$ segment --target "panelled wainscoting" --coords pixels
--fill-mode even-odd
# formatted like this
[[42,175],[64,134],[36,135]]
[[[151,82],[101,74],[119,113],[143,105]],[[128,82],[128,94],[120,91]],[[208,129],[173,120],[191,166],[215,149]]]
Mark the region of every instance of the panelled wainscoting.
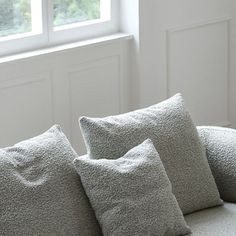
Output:
[[197,123],[202,125],[207,124],[223,126],[231,126],[229,106],[229,53],[229,42],[230,18],[225,18],[204,22],[188,26],[167,31],[167,95],[168,97],[180,91],[183,94],[192,116]]
[[47,129],[55,123],[60,124],[76,150],[80,154],[86,153],[80,132],[78,122],[78,118],[83,115],[92,116],[104,116],[124,112],[129,109],[128,98],[129,91],[128,76],[128,58],[129,45],[132,38],[128,35],[118,35],[111,38],[102,39],[95,43],[88,43],[84,45],[74,44],[67,48],[63,47],[47,51],[30,53],[20,56],[5,58],[0,60],[0,104],[1,108],[0,125],[0,147],[12,145],[17,142],[39,134]]
[[[143,107],[163,100],[178,92],[182,93],[187,106],[196,125],[216,125],[236,128],[236,36],[236,0],[203,0],[193,1],[183,0],[179,1],[151,0],[149,1],[139,1],[139,32],[138,37],[134,34],[140,49],[138,66],[140,71],[139,86],[139,106]],[[123,5],[128,1],[122,0]]]

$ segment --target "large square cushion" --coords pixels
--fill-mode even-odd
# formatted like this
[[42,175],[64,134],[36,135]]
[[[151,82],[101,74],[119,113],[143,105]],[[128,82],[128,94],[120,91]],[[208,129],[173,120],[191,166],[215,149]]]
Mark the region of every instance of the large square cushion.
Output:
[[100,235],[100,230],[96,218],[81,184],[80,179],[73,165],[73,161],[77,156],[66,137],[61,130],[59,126],[56,125],[43,134],[28,140],[19,143],[11,147],[0,149],[0,235],[13,236],[26,236],[33,235],[42,236],[65,235],[74,236],[95,236]]
[[195,126],[188,112],[185,107],[181,94],[178,94],[158,104],[142,109],[119,115],[102,118],[95,118],[81,117],[80,124],[87,148],[88,154],[92,159],[116,159],[122,156],[135,146],[147,139],[151,139],[160,156],[168,176],[172,184],[173,190],[180,207],[184,214],[190,213],[205,208],[221,204],[219,194],[206,157],[205,150],[202,144]]

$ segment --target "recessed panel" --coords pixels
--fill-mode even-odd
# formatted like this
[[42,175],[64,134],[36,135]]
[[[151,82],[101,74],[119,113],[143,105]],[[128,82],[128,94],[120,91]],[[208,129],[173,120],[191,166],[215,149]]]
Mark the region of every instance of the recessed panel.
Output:
[[33,77],[35,76],[14,79],[0,83],[0,105],[1,109],[0,122],[0,129],[2,134],[5,134],[0,136],[0,147],[10,146],[18,142],[31,137],[39,134],[47,129],[51,126],[53,122],[52,107],[52,103],[51,82],[48,75],[42,75]]
[[169,96],[181,91],[183,95],[187,106],[196,124],[201,125],[229,125],[228,110],[228,59],[229,57],[228,52],[229,44],[228,33],[229,21],[225,20],[217,22],[204,24],[168,32],[168,94]]
[[111,115],[118,114],[120,110],[119,97],[120,90],[119,86],[119,81],[120,77],[119,72],[119,57],[117,56],[106,58],[95,62],[88,63],[70,72],[69,77],[70,81],[70,85],[71,123],[71,138],[73,146],[79,154],[83,154],[87,152],[86,151],[80,130],[78,120],[80,116],[101,117]]

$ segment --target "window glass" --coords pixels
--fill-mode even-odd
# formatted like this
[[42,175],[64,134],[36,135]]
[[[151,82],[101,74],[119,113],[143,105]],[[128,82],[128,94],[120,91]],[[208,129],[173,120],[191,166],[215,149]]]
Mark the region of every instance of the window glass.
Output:
[[31,32],[32,31],[31,10],[31,0],[0,0],[0,37],[8,36],[16,34]]
[[91,38],[104,36],[118,31],[119,25],[119,20],[118,16],[119,12],[119,0],[0,0],[0,57],[23,52],[29,50],[39,49],[45,47],[74,42]]
[[100,19],[101,15],[100,8],[100,0],[54,0],[54,4],[53,6],[54,12],[53,21],[54,27],[67,25],[75,23],[83,22],[87,21]]

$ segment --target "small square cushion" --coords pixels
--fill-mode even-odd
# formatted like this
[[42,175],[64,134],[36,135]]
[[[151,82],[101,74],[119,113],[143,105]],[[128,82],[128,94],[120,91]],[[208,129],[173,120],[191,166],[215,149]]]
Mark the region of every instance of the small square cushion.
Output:
[[86,192],[89,198],[105,236],[116,235],[128,236],[133,235],[139,236],[148,235],[181,235],[191,233],[186,224],[182,213],[179,207],[175,197],[172,193],[170,183],[157,151],[150,140],[146,140],[141,144],[135,147],[122,157],[115,160],[101,159],[99,160],[91,159],[87,156],[80,157],[75,159],[74,163],[77,169]]
[[77,155],[72,148],[69,142],[58,126],[54,126],[46,132],[34,138],[19,143],[12,147],[0,149],[0,235],[4,235],[11,236],[15,235],[20,236],[35,235],[39,236],[66,235],[81,235],[96,236],[101,234],[100,228],[83,188],[78,175],[74,167],[73,162]]
[[222,204],[216,185],[209,166],[204,149],[195,126],[185,106],[181,95],[178,94],[169,99],[156,105],[124,114],[102,118],[95,118],[81,117],[80,122],[81,129],[84,137],[88,153],[93,159],[115,159],[122,156],[133,147],[147,139],[151,139],[160,156],[173,187],[173,191],[184,214],[190,213],[198,210]]
[[218,127],[208,126],[199,126],[198,131],[206,148],[207,156],[213,175],[215,178],[221,197],[224,201],[235,202],[236,204],[236,130],[234,129]]

